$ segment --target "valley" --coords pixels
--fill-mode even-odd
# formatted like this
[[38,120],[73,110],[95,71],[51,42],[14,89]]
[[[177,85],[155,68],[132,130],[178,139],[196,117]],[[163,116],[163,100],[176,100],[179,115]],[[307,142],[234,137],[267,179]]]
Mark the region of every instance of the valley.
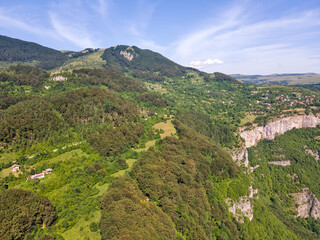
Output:
[[[0,45],[5,43],[11,51],[1,55],[0,90],[0,217],[0,239],[177,239],[320,239],[319,201],[320,195],[319,188],[320,91],[299,86],[262,85],[244,84],[232,77],[219,72],[207,73],[177,64],[157,53],[135,47],[121,45],[104,49],[86,49],[80,52],[60,51],[1,36]],[[43,172],[43,178],[27,178]],[[19,165],[19,170],[12,170],[15,165]],[[29,215],[31,207],[35,210]],[[32,49],[31,55],[26,49]]]

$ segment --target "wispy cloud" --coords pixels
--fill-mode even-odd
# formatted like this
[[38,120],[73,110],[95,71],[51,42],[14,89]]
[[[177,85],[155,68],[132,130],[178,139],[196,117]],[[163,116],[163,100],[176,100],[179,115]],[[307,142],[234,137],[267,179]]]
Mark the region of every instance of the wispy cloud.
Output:
[[87,6],[88,2],[79,0],[75,1],[62,1],[58,3],[52,4],[51,10],[48,12],[52,26],[56,34],[69,41],[80,48],[97,47],[98,45],[94,40],[94,34],[90,30],[91,21],[92,17],[90,10],[88,6],[97,6],[101,7],[101,14],[105,14],[104,9],[106,2],[102,0],[99,0],[92,3],[94,5],[88,5]]
[[[296,12],[284,17],[280,17],[267,20],[256,21],[255,16],[252,18],[250,10],[239,7],[234,7],[233,10],[220,17],[225,20],[222,22],[212,22],[202,29],[193,31],[174,43],[173,48],[176,49],[172,55],[175,60],[183,64],[188,64],[193,58],[206,59],[211,56],[215,56],[219,59],[224,59],[225,64],[219,66],[211,64],[207,69],[214,71],[221,69],[225,70],[229,73],[234,73],[232,68],[236,71],[241,71],[240,67],[241,62],[254,64],[244,67],[242,71],[252,70],[257,67],[254,60],[264,57],[268,57],[269,62],[264,62],[266,69],[275,62],[279,62],[277,69],[281,70],[281,60],[288,60],[282,54],[294,55],[297,62],[300,57],[293,52],[301,54],[300,59],[306,60],[303,54],[312,53],[311,49],[319,45],[320,42],[314,39],[319,39],[320,35],[320,13],[319,9],[301,12]],[[195,63],[201,65],[201,61]]]
[[240,16],[243,11],[243,7],[235,7],[226,13],[224,17],[222,17],[223,21],[219,24],[215,23],[210,24],[209,26],[200,30],[197,30],[177,41],[174,45],[176,45],[176,55],[183,57],[187,57],[191,55],[196,51],[200,49],[204,48],[207,42],[211,42],[212,37],[219,34],[227,29],[231,29],[235,27],[241,25],[239,20]]
[[84,48],[93,47],[97,46],[95,44],[90,37],[90,36],[86,30],[84,29],[79,25],[64,21],[59,18],[55,13],[51,12],[49,14],[53,28],[57,34],[73,43],[79,47]]
[[144,36],[146,31],[149,26],[150,21],[155,11],[158,4],[159,3],[151,3],[140,0],[137,5],[135,10],[131,12],[133,14],[127,21],[128,29],[130,33],[138,37],[142,37]]
[[191,67],[199,68],[199,69],[210,65],[223,64],[224,62],[222,60],[218,59],[207,59],[205,60],[191,61],[190,63]]
[[92,8],[103,18],[105,18],[107,15],[109,9],[110,1],[111,0],[97,0],[97,2],[93,1],[92,4]]
[[51,30],[41,26],[37,26],[29,24],[26,21],[20,20],[15,17],[11,17],[7,14],[8,12],[6,9],[0,8],[0,26],[5,28],[18,29],[21,31],[24,31],[41,36],[46,35],[50,37],[55,37],[54,32]]

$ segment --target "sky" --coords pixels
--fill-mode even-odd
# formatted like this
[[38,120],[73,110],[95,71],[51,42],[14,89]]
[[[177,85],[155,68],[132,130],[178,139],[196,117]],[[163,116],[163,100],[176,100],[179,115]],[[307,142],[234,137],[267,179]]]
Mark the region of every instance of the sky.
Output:
[[206,72],[221,72],[229,74],[259,74],[320,72],[320,0],[196,0],[62,0],[0,0],[0,34],[11,37],[34,42],[54,49],[79,51],[85,48],[105,48],[123,44],[153,50],[182,65],[194,67]]

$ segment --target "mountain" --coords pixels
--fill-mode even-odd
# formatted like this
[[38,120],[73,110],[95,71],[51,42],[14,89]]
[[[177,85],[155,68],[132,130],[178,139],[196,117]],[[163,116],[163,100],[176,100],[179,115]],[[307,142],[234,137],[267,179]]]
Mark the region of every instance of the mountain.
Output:
[[265,84],[272,85],[302,85],[315,84],[319,84],[320,82],[320,74],[312,73],[300,73],[298,74],[283,74],[261,75],[246,75],[236,74],[230,75],[233,77],[238,80],[248,84],[252,84],[265,85]]
[[[244,84],[223,73],[210,74],[176,64],[158,53],[136,47],[119,46],[105,49],[88,49],[78,52],[67,51],[62,53],[68,59],[62,62],[52,60],[56,67],[47,70],[35,66],[28,60],[14,62],[2,61],[7,67],[0,71],[0,239],[58,239],[62,240],[99,239],[227,239],[235,240],[254,239],[320,239],[320,193],[318,185],[320,178],[320,92],[296,86],[262,85]],[[47,56],[30,50],[34,57]]]
[[41,68],[48,69],[58,66],[62,64],[67,60],[67,56],[59,51],[50,48],[44,47],[38,44],[31,42],[24,41],[0,35],[0,62],[7,62],[11,63],[16,62],[25,62],[32,63],[36,66]]
[[134,75],[150,73],[156,76],[159,74],[162,76],[172,77],[177,76],[181,76],[186,73],[186,69],[183,67],[166,58],[160,54],[149,50],[144,50],[134,46],[131,47],[123,45],[116,46],[106,49],[101,57],[107,61],[107,66],[116,71],[125,72],[129,70],[133,72]]

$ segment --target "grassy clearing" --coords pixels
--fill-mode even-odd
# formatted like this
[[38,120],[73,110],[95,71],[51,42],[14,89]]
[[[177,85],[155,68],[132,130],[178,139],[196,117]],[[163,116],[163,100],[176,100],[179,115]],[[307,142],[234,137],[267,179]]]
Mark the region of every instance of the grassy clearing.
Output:
[[176,134],[176,129],[175,129],[173,124],[172,123],[172,119],[167,120],[166,122],[162,122],[154,125],[153,127],[155,130],[159,130],[161,129],[165,132],[161,134],[160,135],[161,139],[166,138],[164,137],[172,136]]
[[11,167],[4,169],[1,171],[0,172],[0,177],[3,178],[7,177],[11,173],[16,177],[18,177],[19,174],[23,174],[23,172],[19,171],[20,172],[12,171]]
[[257,115],[249,114],[245,116],[246,117],[241,120],[241,125],[243,125],[249,122],[251,122],[251,123],[255,120],[256,116]]
[[64,161],[69,160],[74,157],[78,157],[80,158],[84,156],[85,157],[89,156],[80,149],[76,149],[69,152],[64,153],[58,156],[48,160],[44,160],[37,163],[30,167],[35,167],[39,165],[45,163],[43,162],[50,163],[56,163],[60,161]]
[[129,169],[130,171],[133,165],[135,161],[136,162],[137,159],[130,159],[126,160],[126,162],[128,165],[129,166],[128,169],[122,170],[119,171],[111,175],[114,177],[119,177],[125,174],[125,171],[126,173]]
[[154,146],[156,142],[156,140],[152,140],[150,141],[149,141],[146,143],[144,148],[135,149],[135,151],[139,152],[146,151],[149,149],[149,148]]
[[145,82],[146,87],[150,90],[152,90],[156,92],[162,93],[166,93],[168,92],[167,89],[166,89],[162,86],[159,84],[154,84]]
[[18,157],[16,153],[9,153],[2,155],[0,158],[0,163],[6,163],[16,161],[17,157]]
[[93,223],[98,223],[99,225],[101,215],[101,211],[96,211],[91,214],[91,219],[90,217],[87,221],[83,218],[74,226],[73,227],[62,234],[65,240],[79,240],[92,239],[97,240],[101,239],[101,238],[99,230],[95,232],[91,232],[90,228],[90,224]]
[[130,159],[126,160],[126,162],[128,165],[130,169],[131,169],[134,163],[134,161],[135,163],[137,159]]
[[[172,123],[172,119],[170,119],[165,122],[161,122],[154,125],[153,128],[155,130],[161,130],[161,129],[165,132],[160,134],[161,139],[166,138],[164,137],[172,136],[176,134],[176,129],[175,129],[173,124]],[[157,140],[151,140],[146,143],[144,148],[135,149],[135,151],[139,152],[146,151],[150,148],[154,146]]]
[[99,194],[98,192],[97,196],[101,196],[108,190],[109,184],[110,183],[107,183],[100,185],[98,183],[93,187],[95,187],[99,190]]
[[86,67],[87,68],[102,68],[106,63],[106,61],[101,58],[101,56],[103,53],[103,51],[99,51],[97,52],[96,52],[89,54],[73,59],[68,60],[63,66],[56,68],[52,70],[52,73],[56,73],[70,69],[74,69]]
[[[131,170],[132,166],[133,166],[134,162],[136,162],[137,159],[129,159],[125,161],[128,165],[128,169],[122,170],[119,171],[111,175],[114,177],[119,177],[125,174],[126,171]],[[106,183],[101,185],[97,184],[94,186],[99,190],[99,194],[98,192],[97,196],[101,196],[102,195],[108,190],[109,184],[110,183]]]

